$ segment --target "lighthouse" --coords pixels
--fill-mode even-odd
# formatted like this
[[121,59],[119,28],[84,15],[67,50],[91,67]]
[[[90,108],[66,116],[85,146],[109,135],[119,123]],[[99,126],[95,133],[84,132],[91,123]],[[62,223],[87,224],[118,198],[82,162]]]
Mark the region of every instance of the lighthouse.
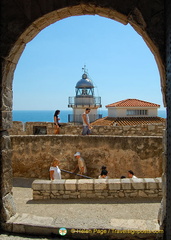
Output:
[[86,71],[86,67],[85,65],[83,69],[84,71],[81,80],[80,80],[76,83],[75,90],[75,94],[77,94],[73,97],[69,97],[69,102],[68,107],[73,109],[73,114],[69,114],[68,118],[68,122],[82,123],[82,115],[86,108],[90,108],[91,110],[90,114],[89,115],[90,122],[92,122],[99,118],[102,118],[102,114],[98,114],[97,112],[98,108],[100,108],[102,107],[101,102],[101,97],[95,97],[94,94],[94,87],[93,83],[88,76],[88,72]]

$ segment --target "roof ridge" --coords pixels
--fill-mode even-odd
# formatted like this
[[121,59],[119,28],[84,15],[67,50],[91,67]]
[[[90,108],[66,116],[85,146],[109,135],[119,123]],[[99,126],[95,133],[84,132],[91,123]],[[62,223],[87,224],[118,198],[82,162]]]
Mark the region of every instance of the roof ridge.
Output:
[[138,107],[160,107],[160,105],[158,104],[153,103],[146,101],[138,99],[132,98],[134,99],[129,98],[124,100],[123,100],[110,104],[106,105],[106,107],[118,107],[116,106],[120,107],[118,106],[123,107],[135,107],[133,106]]

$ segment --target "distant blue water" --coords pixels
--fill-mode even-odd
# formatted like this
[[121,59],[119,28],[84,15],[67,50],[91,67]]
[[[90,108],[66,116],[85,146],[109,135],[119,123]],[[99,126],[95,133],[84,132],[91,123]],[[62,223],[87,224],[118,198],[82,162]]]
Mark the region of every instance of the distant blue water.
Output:
[[[13,110],[13,121],[30,122],[53,122],[53,116],[55,111],[51,110]],[[60,117],[60,122],[63,123],[67,123],[68,121],[68,114],[72,114],[72,110],[61,110],[59,117]],[[158,112],[158,116],[164,118],[166,118],[166,110],[159,110]],[[102,114],[103,117],[107,116],[108,112],[107,110],[99,110],[98,114]]]

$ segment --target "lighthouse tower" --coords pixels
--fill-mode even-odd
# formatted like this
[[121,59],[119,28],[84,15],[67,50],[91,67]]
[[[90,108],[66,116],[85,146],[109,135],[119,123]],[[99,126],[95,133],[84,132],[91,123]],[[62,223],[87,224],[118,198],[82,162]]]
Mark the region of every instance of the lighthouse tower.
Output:
[[102,115],[97,113],[98,108],[102,107],[101,102],[101,97],[95,97],[94,94],[94,86],[92,82],[88,77],[88,74],[86,70],[85,65],[83,69],[85,71],[84,72],[82,76],[82,79],[78,81],[75,87],[75,91],[76,93],[75,97],[69,97],[69,102],[68,107],[71,107],[73,110],[73,114],[70,114],[68,117],[68,122],[71,122],[82,123],[82,115],[86,108],[90,108],[91,110],[90,114],[89,112],[89,116],[90,122],[96,121],[95,120],[102,117]]

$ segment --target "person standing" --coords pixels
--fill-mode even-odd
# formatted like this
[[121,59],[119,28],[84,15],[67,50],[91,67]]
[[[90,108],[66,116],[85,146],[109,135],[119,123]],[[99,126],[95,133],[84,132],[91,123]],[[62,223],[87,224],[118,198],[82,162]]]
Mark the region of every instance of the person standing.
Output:
[[101,172],[98,178],[100,179],[103,178],[107,179],[108,178],[107,173],[108,175],[108,171],[106,170],[106,166],[102,166],[101,168]]
[[128,178],[138,178],[133,174],[135,173],[131,170],[129,170],[128,173]]
[[55,130],[55,134],[59,134],[60,133],[60,129],[61,125],[59,123],[60,117],[59,119],[60,110],[56,110],[54,114],[54,120]]
[[106,170],[102,170],[101,173],[98,178],[101,179],[108,179],[108,175],[107,177],[108,171]]
[[80,152],[76,152],[74,155],[74,156],[78,161],[78,162],[73,172],[75,172],[78,167],[79,169],[79,170],[78,174],[85,175],[87,172],[87,170],[85,162],[83,158],[81,157]]
[[90,108],[86,108],[85,112],[82,114],[83,126],[82,135],[89,135],[91,132],[91,128],[90,124],[89,115],[88,115],[90,112]]
[[61,179],[61,171],[59,167],[59,160],[55,159],[54,159],[49,170],[50,174],[50,179],[53,180],[57,179]]

